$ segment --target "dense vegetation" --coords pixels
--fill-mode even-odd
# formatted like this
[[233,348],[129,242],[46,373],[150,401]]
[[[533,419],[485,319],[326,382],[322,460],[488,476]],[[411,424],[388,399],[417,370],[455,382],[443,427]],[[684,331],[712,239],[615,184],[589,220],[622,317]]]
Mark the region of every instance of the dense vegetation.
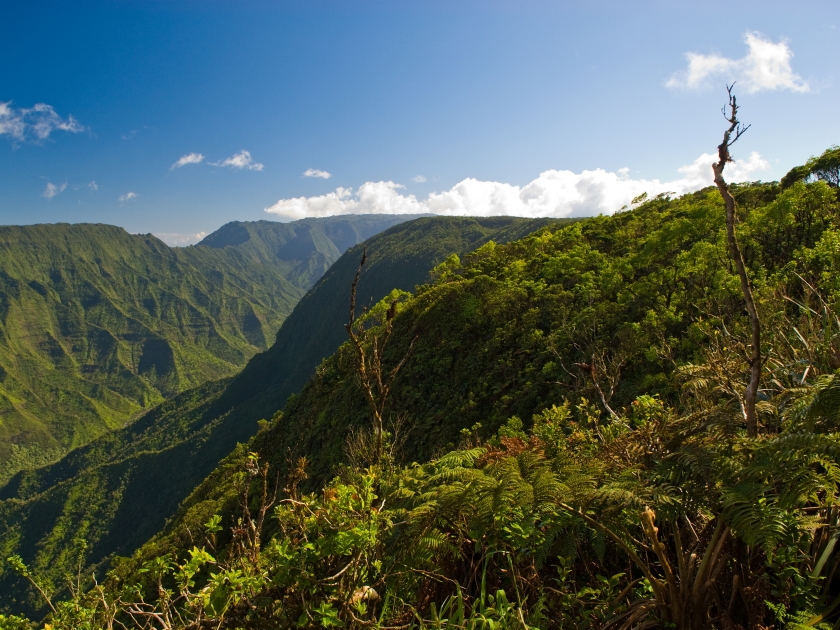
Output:
[[280,324],[313,281],[349,247],[407,217],[346,217],[280,224],[275,222],[231,223],[207,237],[199,247],[170,248],[153,236],[131,235],[119,228],[103,225],[43,225],[0,228],[0,484],[17,470],[44,465],[107,431],[118,428],[143,411],[184,390],[238,372],[255,353],[269,347]]
[[[410,294],[397,290],[366,310],[360,281],[350,341],[319,366],[312,381],[247,444],[238,446],[189,497],[167,528],[130,558],[114,560],[108,578],[93,584],[81,572],[70,582],[71,598],[52,604],[49,581],[14,555],[8,561],[51,605],[50,627],[221,628],[329,627],[428,628],[834,628],[840,618],[840,512],[837,505],[840,474],[840,210],[836,181],[813,169],[784,183],[732,186],[739,210],[738,236],[760,316],[762,357],[757,436],[747,436],[744,394],[749,377],[750,333],[743,292],[727,248],[722,198],[713,188],[677,199],[659,197],[613,216],[548,227],[505,246],[489,242],[467,256],[452,256],[434,268],[433,281]],[[23,618],[5,617],[6,628],[27,627]],[[76,549],[83,567],[87,548],[80,538]]]
[[[16,474],[0,491],[0,558],[20,553],[37,571],[60,585],[64,574],[75,565],[75,541],[81,536],[87,541],[86,562],[96,567],[113,553],[128,555],[160,530],[182,501],[238,443],[247,441],[257,432],[259,419],[271,417],[291,393],[302,388],[323,358],[332,354],[344,339],[341,321],[345,313],[347,295],[359,254],[354,249],[339,261],[301,301],[282,326],[270,351],[256,355],[239,375],[192,389],[158,406],[124,429],[111,432],[72,452],[55,464]],[[368,240],[372,253],[367,274],[359,289],[367,300],[378,301],[395,286],[408,291],[428,279],[428,271],[454,252],[465,254],[491,239],[501,242],[519,238],[552,220],[427,218],[401,224]],[[0,602],[19,610],[26,590],[8,566],[0,566]],[[365,217],[355,217],[357,226]]]

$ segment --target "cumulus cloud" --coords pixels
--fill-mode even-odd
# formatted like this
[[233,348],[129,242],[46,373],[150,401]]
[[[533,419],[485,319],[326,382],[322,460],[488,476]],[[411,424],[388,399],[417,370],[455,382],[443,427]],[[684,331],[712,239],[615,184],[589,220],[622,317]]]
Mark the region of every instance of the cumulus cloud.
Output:
[[170,233],[155,233],[154,235],[170,246],[185,246],[197,243],[206,236],[206,232],[202,231],[194,234]]
[[60,185],[56,185],[52,183],[48,182],[41,196],[45,197],[46,199],[50,200],[57,195],[62,192],[68,187],[66,182]]
[[214,166],[229,167],[240,170],[245,169],[261,171],[265,168],[263,164],[253,161],[250,152],[246,150],[241,150],[243,151],[221,161],[210,164]]
[[[355,190],[339,187],[333,192],[318,196],[282,199],[264,210],[290,220],[346,214],[415,214],[426,213],[461,216],[490,216],[559,217],[611,214],[642,193],[652,196],[662,193],[681,194],[694,191],[713,184],[712,163],[717,160],[714,154],[703,154],[692,163],[679,168],[680,178],[670,181],[632,179],[627,168],[613,172],[597,169],[576,173],[564,170],[549,170],[540,174],[538,178],[524,186],[478,180],[471,178],[461,181],[448,191],[431,193],[424,201],[403,192],[405,186],[392,182],[367,182]],[[754,180],[755,174],[770,168],[769,162],[754,151],[748,158],[728,165],[725,172],[728,182]]]
[[86,130],[71,114],[66,119],[59,116],[52,106],[43,103],[39,103],[30,108],[14,108],[11,101],[6,102],[0,102],[0,136],[6,135],[16,141],[21,142],[29,141],[38,142],[45,140],[56,130],[78,133]]
[[411,181],[415,183],[424,183],[428,180],[425,176],[421,175],[416,175],[418,176],[413,177]]
[[99,188],[95,181],[92,181],[87,184],[88,188],[94,191],[97,191]]
[[176,162],[171,165],[170,170],[182,167],[189,164],[196,164],[200,163],[204,160],[205,156],[199,153],[189,153],[179,158]]
[[749,93],[753,93],[763,90],[776,90],[785,89],[797,92],[809,92],[810,85],[791,69],[791,60],[794,55],[785,40],[775,43],[756,32],[747,32],[744,37],[748,50],[746,56],[740,59],[730,59],[716,54],[706,55],[687,52],[688,67],[683,71],[675,74],[665,83],[668,88],[699,89],[705,87],[714,79],[722,80],[731,83],[735,81]]
[[134,192],[129,192],[125,194],[118,197],[118,201],[121,202],[125,202],[134,199],[138,197],[138,194]]
[[332,176],[331,173],[322,170],[309,168],[302,174],[304,177],[317,178],[328,179]]

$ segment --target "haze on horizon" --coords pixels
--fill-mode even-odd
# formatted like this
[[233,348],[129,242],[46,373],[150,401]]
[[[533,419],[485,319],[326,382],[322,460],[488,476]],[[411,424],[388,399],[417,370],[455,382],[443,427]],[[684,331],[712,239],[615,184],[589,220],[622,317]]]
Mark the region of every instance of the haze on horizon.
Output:
[[0,30],[0,50],[7,61],[0,70],[0,224],[55,222],[104,222],[158,235],[170,244],[189,244],[230,220],[285,220],[350,213],[431,213],[457,215],[580,216],[614,212],[641,193],[688,192],[710,184],[712,154],[724,128],[720,113],[726,83],[735,81],[744,120],[754,126],[735,148],[736,163],[727,170],[730,181],[771,180],[840,140],[840,123],[836,114],[840,34],[832,2],[808,2],[795,8],[782,2],[627,3],[478,2],[249,2],[138,2],[6,2]]

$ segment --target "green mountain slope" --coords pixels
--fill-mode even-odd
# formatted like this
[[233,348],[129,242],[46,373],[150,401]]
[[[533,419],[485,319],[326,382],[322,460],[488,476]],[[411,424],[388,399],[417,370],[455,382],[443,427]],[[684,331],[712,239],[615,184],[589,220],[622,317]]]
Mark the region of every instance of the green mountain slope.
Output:
[[[70,565],[74,541],[81,536],[88,540],[88,561],[95,565],[112,554],[129,554],[159,530],[181,502],[239,442],[247,441],[258,429],[257,420],[270,417],[314,373],[316,366],[342,343],[349,287],[361,254],[359,246],[346,253],[299,303],[283,325],[271,350],[256,355],[239,375],[185,392],[154,409],[128,427],[103,436],[52,465],[18,474],[2,490],[0,506],[0,553],[19,553],[58,582]],[[368,240],[370,265],[360,289],[366,300],[377,301],[395,287],[410,291],[428,278],[428,270],[454,253],[463,254],[491,240],[502,242],[519,238],[553,221],[504,218],[494,219],[425,218],[398,225]],[[4,567],[0,576],[0,586],[6,594],[4,605],[22,598],[20,586]]]
[[[345,329],[349,292],[361,254],[361,247],[356,247],[341,258],[307,294],[280,329],[275,343],[268,351],[256,355],[242,373],[226,390],[221,404],[226,407],[247,404],[261,410],[254,417],[267,418],[284,405],[288,396],[300,390],[312,376],[320,362],[331,355],[346,339]],[[411,291],[428,280],[430,270],[452,254],[462,255],[491,240],[500,243],[516,240],[546,225],[566,223],[562,221],[543,219],[526,220],[507,217],[478,219],[434,217],[418,219],[386,231],[368,242],[368,260],[365,273],[358,286],[359,307],[375,304],[393,289]]]
[[[656,198],[629,212],[546,228],[506,245],[487,244],[460,260],[450,258],[398,308],[382,371],[387,374],[412,349],[390,393],[389,416],[403,418],[411,431],[397,459],[373,460],[373,449],[356,439],[348,458],[348,437],[370,428],[370,414],[360,383],[356,351],[347,343],[319,366],[313,379],[246,445],[240,445],[194,490],[165,529],[131,557],[114,562],[109,589],[140,583],[151,600],[159,593],[154,572],[168,561],[192,604],[185,614],[199,623],[236,627],[340,627],[473,625],[457,618],[479,612],[501,627],[632,627],[776,627],[837,619],[837,552],[833,543],[839,485],[837,313],[840,302],[840,207],[835,189],[819,182],[734,186],[740,209],[739,238],[762,320],[764,362],[759,437],[748,437],[739,401],[750,373],[743,353],[751,339],[740,284],[729,261],[722,203],[716,189],[674,199]],[[282,498],[259,538],[243,518],[242,488],[253,517],[260,506],[262,478],[269,488],[277,477]],[[347,258],[347,281],[355,266],[358,249]],[[32,515],[44,508],[35,501],[24,504]],[[362,304],[372,292],[359,284]]]
[[270,346],[280,324],[309,286],[346,248],[411,216],[346,216],[284,223],[266,221],[228,223],[197,246],[171,249],[153,236],[130,235],[120,228],[103,225],[42,225],[0,228],[0,483],[17,470],[43,465],[105,432],[120,427],[141,412],[171,396],[205,382],[233,375],[257,352]]
[[284,279],[278,268],[256,265],[210,248],[171,249],[151,235],[131,235],[114,226],[58,224],[0,228],[0,480],[16,469],[46,461],[107,431],[122,426],[130,417],[180,391],[237,372],[253,354],[269,345],[269,340],[301,295],[301,290]]

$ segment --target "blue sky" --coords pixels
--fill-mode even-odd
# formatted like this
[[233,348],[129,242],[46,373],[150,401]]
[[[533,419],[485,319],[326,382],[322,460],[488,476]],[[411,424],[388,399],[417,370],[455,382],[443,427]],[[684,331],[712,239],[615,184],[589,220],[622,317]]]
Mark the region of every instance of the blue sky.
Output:
[[231,220],[288,219],[344,212],[437,212],[453,214],[569,215],[614,211],[638,192],[685,191],[699,186],[724,128],[720,114],[726,80],[737,79],[743,119],[754,126],[735,148],[734,179],[772,179],[839,142],[840,16],[835,2],[454,2],[225,2],[214,0],[175,2],[2,2],[0,86],[0,223],[106,222],[137,232],[152,232],[172,243],[187,243]]

